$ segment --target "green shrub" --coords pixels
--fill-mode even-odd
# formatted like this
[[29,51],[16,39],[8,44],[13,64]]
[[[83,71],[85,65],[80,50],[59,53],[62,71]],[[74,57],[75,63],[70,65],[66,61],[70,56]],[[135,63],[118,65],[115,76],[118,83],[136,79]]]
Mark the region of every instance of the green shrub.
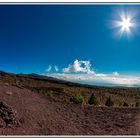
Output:
[[53,98],[53,92],[51,91],[49,91],[43,94],[46,96],[47,96],[51,98]]
[[128,101],[124,101],[123,105],[124,107],[128,107],[129,106],[127,102]]
[[140,107],[140,102],[138,101],[136,101],[135,107]]
[[81,94],[77,93],[76,93],[72,95],[70,99],[70,101],[71,101],[77,104],[83,104],[84,102],[84,98]]
[[96,94],[91,94],[91,96],[88,102],[90,105],[97,105],[98,103],[97,99],[95,95]]
[[123,106],[123,102],[124,101],[120,100],[119,99],[118,104],[120,107]]
[[113,106],[114,105],[114,101],[113,103],[111,96],[109,96],[106,101],[105,104],[107,106]]

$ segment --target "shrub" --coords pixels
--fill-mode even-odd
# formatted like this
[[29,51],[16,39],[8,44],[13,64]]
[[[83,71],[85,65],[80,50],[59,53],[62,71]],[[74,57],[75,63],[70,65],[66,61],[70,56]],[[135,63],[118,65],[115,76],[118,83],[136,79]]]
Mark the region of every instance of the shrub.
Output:
[[105,104],[107,106],[113,106],[114,104],[114,103],[111,98],[111,96],[109,96],[106,101]]
[[48,91],[45,93],[43,93],[44,95],[49,97],[52,98],[53,98],[53,92],[52,91]]
[[70,99],[70,101],[71,101],[77,104],[81,104],[84,103],[84,99],[82,95],[78,93],[75,93],[75,95],[74,93]]
[[97,99],[95,95],[96,94],[91,94],[91,96],[88,102],[90,105],[97,105],[98,103]]
[[128,107],[129,106],[127,102],[128,101],[124,101],[123,105],[124,107]]
[[140,102],[138,101],[136,101],[135,107],[140,107]]
[[123,104],[122,102],[119,102],[119,103],[120,108]]

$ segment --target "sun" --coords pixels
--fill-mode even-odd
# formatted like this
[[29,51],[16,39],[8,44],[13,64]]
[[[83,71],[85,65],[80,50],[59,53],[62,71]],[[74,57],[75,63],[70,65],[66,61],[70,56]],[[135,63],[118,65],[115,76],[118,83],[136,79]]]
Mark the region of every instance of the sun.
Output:
[[130,28],[131,28],[133,24],[129,18],[125,18],[127,19],[123,19],[120,23],[120,27],[121,25],[122,30],[128,32],[126,31],[130,30]]
[[117,31],[117,35],[121,36],[124,35],[130,36],[132,35],[132,31],[136,28],[137,24],[135,14],[134,15],[132,11],[130,12],[126,12],[122,11],[122,12],[116,15],[116,19],[114,20],[112,20],[112,26],[114,29],[115,27]]
[[132,19],[129,15],[125,15],[127,16],[122,16],[120,21],[117,22],[117,26],[118,26],[121,34],[127,33],[125,34],[130,35],[135,25],[134,21]]

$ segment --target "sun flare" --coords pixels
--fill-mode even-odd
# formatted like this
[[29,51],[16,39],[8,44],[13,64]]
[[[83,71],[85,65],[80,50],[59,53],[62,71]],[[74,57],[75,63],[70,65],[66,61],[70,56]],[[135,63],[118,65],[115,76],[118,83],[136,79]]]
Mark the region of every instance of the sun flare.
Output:
[[134,14],[129,12],[130,13],[126,12],[122,11],[124,12],[119,13],[116,17],[118,18],[112,21],[112,26],[117,29],[117,35],[122,36],[124,34],[128,35],[126,36],[130,36],[132,35],[132,31],[135,29],[136,25],[137,25],[135,16]]

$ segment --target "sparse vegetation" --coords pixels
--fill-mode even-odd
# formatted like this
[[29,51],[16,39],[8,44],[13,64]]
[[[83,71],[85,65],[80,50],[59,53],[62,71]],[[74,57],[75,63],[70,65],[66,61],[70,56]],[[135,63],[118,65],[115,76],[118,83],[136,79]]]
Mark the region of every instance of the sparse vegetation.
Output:
[[97,99],[95,95],[96,94],[91,94],[90,98],[88,102],[90,105],[97,105],[98,103]]
[[128,107],[129,105],[127,101],[124,101],[123,104],[124,107]]
[[71,95],[73,96],[70,98],[70,102],[71,101],[77,104],[83,104],[84,102],[84,98],[80,93],[76,93]]
[[[91,104],[89,102],[90,97],[93,92],[94,94],[98,100],[98,104],[99,102],[100,106],[104,106],[106,104],[107,100],[107,99],[110,95],[113,102],[113,106],[118,106],[122,107],[124,103],[123,99],[124,100],[126,100],[129,105],[129,107],[135,107],[139,106],[139,103],[136,103],[136,99],[140,99],[140,88],[129,88],[125,87],[121,88],[113,87],[106,87],[90,86],[77,84],[73,83],[65,82],[60,82],[58,79],[57,81],[46,79],[37,78],[35,75],[35,77],[31,75],[14,75],[2,72],[0,74],[0,84],[4,84],[5,86],[12,85],[22,89],[25,88],[30,90],[38,94],[43,94],[44,96],[48,96],[52,97],[53,96],[56,100],[63,101],[69,101],[71,97],[71,93],[77,93],[81,94],[84,99],[84,102]],[[53,93],[48,93],[49,91],[53,91]]]
[[111,96],[109,96],[106,101],[105,104],[107,106],[113,106],[114,104],[113,100],[112,100]]
[[[0,117],[0,125],[3,135],[10,131],[10,134],[17,133],[14,128],[20,133],[24,132],[24,134],[39,134],[48,135],[61,134],[59,135],[66,134],[77,135],[81,134],[85,135],[89,134],[91,135],[95,134],[100,135],[108,134],[114,135],[137,134],[139,127],[137,124],[139,118],[140,104],[140,88],[136,88],[98,87],[94,86],[90,87],[84,86],[86,85],[67,84],[67,82],[62,83],[59,80],[55,81],[44,80],[26,76],[22,75],[20,76],[7,74],[6,76],[0,75],[1,96],[1,100],[4,100],[4,106],[10,106],[3,109],[3,105],[0,112],[4,113],[4,117]],[[19,122],[18,127],[17,127],[11,123],[8,127],[5,124],[5,116],[9,122],[9,115],[12,112],[18,115],[23,114],[23,116],[19,117],[14,116],[13,120]],[[99,105],[94,107],[89,105]],[[24,130],[27,126],[28,130]],[[70,101],[75,102],[70,104]],[[126,127],[128,123],[129,127]],[[106,105],[107,107],[103,107]],[[21,110],[18,108],[22,108]],[[69,120],[68,122],[65,120]],[[10,129],[7,131],[6,129]]]
[[53,98],[53,92],[52,91],[48,91],[47,94],[48,97]]

